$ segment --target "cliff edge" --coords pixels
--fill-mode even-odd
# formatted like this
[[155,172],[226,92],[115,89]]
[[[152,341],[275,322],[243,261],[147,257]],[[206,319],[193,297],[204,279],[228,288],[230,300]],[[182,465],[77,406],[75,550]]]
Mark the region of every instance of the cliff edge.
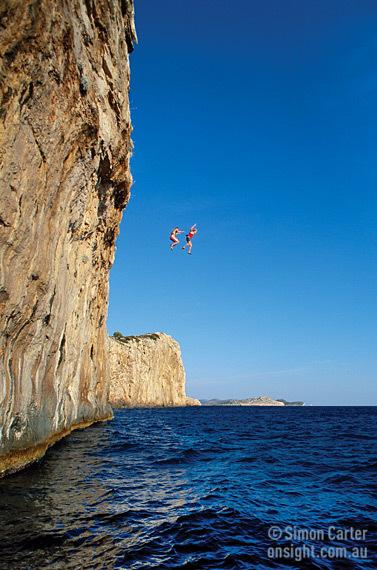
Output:
[[200,401],[186,397],[185,388],[185,373],[179,345],[173,338],[163,333],[156,333],[139,336],[130,336],[126,337],[119,334],[115,337],[109,337],[110,389],[110,403],[115,407],[147,407],[200,405]]
[[0,272],[0,474],[18,469],[41,456],[49,445],[72,430],[112,416],[108,400],[108,370],[106,322],[108,299],[108,275],[114,254],[114,246],[123,209],[127,204],[131,182],[129,162],[132,147],[129,105],[129,53],[136,38],[133,23],[133,5],[131,0],[38,0],[2,0],[0,8],[0,51],[3,55],[0,70],[1,101],[0,106]]

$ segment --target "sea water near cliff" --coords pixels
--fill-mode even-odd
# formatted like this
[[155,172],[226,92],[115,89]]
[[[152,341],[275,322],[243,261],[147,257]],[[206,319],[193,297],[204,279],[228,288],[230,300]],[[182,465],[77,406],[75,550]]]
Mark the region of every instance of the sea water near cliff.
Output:
[[[287,408],[203,407],[194,408],[123,410],[116,412],[114,421],[76,432],[51,449],[43,461],[24,471],[0,481],[0,569],[30,569],[123,568],[127,569],[172,568],[180,569],[265,568],[377,568],[377,408]],[[364,532],[360,538],[334,534],[352,527]]]

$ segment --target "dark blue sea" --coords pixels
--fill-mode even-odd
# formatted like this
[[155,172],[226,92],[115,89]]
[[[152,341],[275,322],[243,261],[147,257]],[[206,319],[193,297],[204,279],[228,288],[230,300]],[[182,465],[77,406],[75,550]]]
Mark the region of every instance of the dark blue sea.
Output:
[[377,408],[287,407],[265,408],[249,407],[203,407],[199,408],[125,410],[116,412],[114,421],[76,432],[52,448],[41,462],[24,471],[0,481],[0,568],[7,569],[215,569],[316,568],[320,569],[377,568]]

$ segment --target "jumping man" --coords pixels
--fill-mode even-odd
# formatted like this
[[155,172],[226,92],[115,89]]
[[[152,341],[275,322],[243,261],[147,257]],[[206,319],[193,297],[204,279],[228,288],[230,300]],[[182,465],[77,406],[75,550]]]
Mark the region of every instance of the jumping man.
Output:
[[188,248],[188,254],[191,254],[192,246],[192,239],[197,232],[196,224],[194,224],[190,229],[187,235],[186,236],[186,245],[182,247],[182,248],[184,251],[187,245]]

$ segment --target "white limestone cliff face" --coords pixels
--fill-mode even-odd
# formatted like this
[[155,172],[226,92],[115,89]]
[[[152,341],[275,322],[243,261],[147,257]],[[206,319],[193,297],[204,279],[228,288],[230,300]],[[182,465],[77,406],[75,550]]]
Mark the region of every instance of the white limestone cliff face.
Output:
[[139,336],[122,337],[118,339],[110,336],[108,344],[110,371],[110,403],[115,407],[189,406],[194,405],[200,405],[199,401],[186,396],[185,389],[185,373],[179,345],[173,338],[163,333],[156,333]]
[[128,94],[129,86],[129,53],[135,40],[132,0],[1,0],[0,5],[0,141],[0,474],[18,469],[41,456],[49,445],[72,430],[112,416],[108,398],[109,372],[108,367],[106,321],[108,301],[108,277],[123,209],[128,202],[130,185],[131,125]]

